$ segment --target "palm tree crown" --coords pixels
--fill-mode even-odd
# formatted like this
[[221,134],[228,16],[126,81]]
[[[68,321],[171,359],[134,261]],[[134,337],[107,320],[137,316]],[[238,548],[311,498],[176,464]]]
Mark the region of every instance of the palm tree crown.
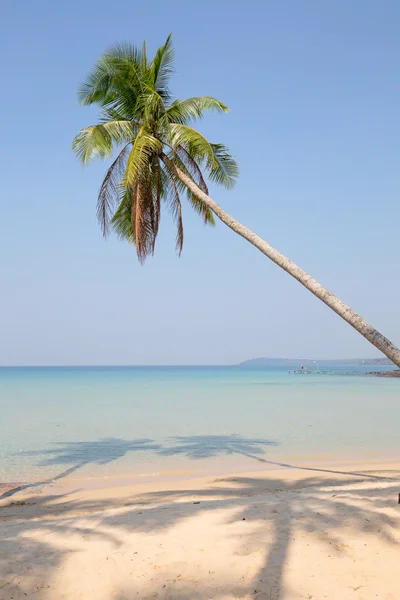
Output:
[[105,159],[117,153],[102,182],[98,197],[97,215],[104,235],[108,235],[112,229],[121,237],[135,244],[138,257],[142,263],[154,250],[159,224],[162,200],[167,204],[177,225],[176,247],[180,255],[183,242],[183,230],[180,194],[185,191],[190,203],[207,224],[214,224],[213,213],[205,203],[193,194],[170,167],[172,163],[208,195],[208,190],[203,173],[207,173],[209,180],[232,189],[238,174],[237,164],[224,145],[211,143],[191,125],[194,120],[202,117],[207,109],[226,113],[229,109],[217,99],[207,96],[195,97],[184,100],[173,99],[168,86],[173,67],[174,54],[170,35],[163,46],[159,48],[150,63],[147,57],[145,45],[139,50],[130,45],[118,45],[111,48],[98,61],[79,89],[79,98],[83,105],[97,104],[101,109],[101,118],[98,124],[82,129],[73,140],[73,149],[84,165],[95,158]]

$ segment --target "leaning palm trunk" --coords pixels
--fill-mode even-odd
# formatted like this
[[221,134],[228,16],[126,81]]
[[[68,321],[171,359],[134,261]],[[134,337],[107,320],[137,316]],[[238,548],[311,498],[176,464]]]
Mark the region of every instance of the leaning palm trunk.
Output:
[[249,229],[230,216],[211,198],[205,193],[178,167],[164,154],[160,157],[169,170],[175,174],[196,197],[209,207],[214,214],[231,229],[249,242],[276,264],[296,279],[307,289],[334,311],[348,323],[394,363],[400,368],[400,350],[378,331],[374,328],[362,317],[356,313],[347,305],[320,284],[311,276]]

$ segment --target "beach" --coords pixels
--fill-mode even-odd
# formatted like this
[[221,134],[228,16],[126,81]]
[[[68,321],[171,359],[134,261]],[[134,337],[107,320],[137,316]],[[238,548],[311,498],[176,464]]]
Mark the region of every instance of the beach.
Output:
[[188,600],[193,598],[223,600],[230,598],[283,600],[328,598],[332,600],[363,599],[394,600],[400,598],[400,579],[397,573],[400,556],[399,516],[400,464],[347,464],[322,466],[303,465],[223,476],[193,477],[189,474],[173,474],[146,480],[124,478],[87,480],[69,477],[57,482],[23,490],[0,500],[0,600],[35,598],[46,600],[87,598],[127,600],[152,598]]
[[5,418],[0,421],[0,600],[41,599],[129,600],[133,598],[169,600],[213,599],[318,600],[399,600],[400,582],[396,569],[400,559],[400,503],[400,455],[398,447],[399,402],[398,383],[395,379],[348,376],[290,376],[286,370],[250,370],[222,368],[83,368],[3,370],[0,380],[0,408]]

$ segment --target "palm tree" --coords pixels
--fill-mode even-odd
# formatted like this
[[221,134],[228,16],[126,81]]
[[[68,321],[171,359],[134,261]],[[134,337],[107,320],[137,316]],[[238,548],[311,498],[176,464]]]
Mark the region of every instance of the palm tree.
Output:
[[176,247],[179,255],[182,249],[183,235],[181,196],[184,192],[189,202],[206,224],[214,225],[214,214],[231,229],[248,241],[275,263],[291,275],[346,321],[400,368],[400,350],[355,312],[303,270],[253,232],[227,214],[209,195],[204,173],[208,175],[209,181],[232,188],[238,175],[237,164],[224,145],[212,143],[191,126],[193,121],[201,118],[206,111],[228,112],[227,106],[211,96],[194,97],[185,100],[173,99],[168,84],[172,72],[174,54],[170,35],[164,45],[159,48],[150,62],[147,57],[145,43],[140,51],[131,45],[115,45],[101,57],[80,87],[79,95],[82,105],[97,104],[101,110],[101,118],[98,124],[82,129],[74,138],[73,149],[82,163],[86,164],[95,158],[105,159],[117,153],[102,182],[98,197],[97,214],[104,236],[114,230],[119,237],[135,244],[139,260],[143,263],[148,255],[154,253],[162,201],[168,206],[177,225]]

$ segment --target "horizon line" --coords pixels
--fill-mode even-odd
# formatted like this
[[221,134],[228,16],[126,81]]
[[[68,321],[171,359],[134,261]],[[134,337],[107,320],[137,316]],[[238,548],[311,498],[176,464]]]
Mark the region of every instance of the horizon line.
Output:
[[315,359],[307,358],[266,357],[259,357],[248,359],[235,363],[216,363],[212,364],[208,363],[174,364],[149,363],[147,364],[108,364],[104,363],[88,364],[42,364],[44,365],[31,364],[17,365],[19,364],[0,365],[0,369],[11,368],[114,368],[146,368],[157,367],[161,368],[196,367],[231,367],[243,365],[245,363],[258,360],[285,361],[314,362],[323,361],[327,362],[344,361],[358,361],[385,360],[390,360],[384,357],[359,358],[361,357],[345,358],[319,358]]

